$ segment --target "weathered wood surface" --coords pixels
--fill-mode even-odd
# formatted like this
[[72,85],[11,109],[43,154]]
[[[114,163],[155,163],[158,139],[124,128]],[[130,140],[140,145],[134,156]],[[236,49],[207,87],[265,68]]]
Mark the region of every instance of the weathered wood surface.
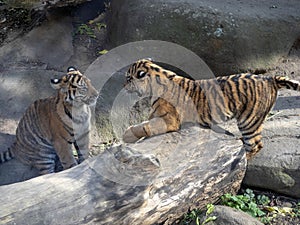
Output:
[[239,140],[196,127],[191,127],[180,131],[150,138],[136,144],[115,146],[94,158],[88,160],[76,167],[56,174],[42,176],[23,182],[0,187],[1,198],[0,213],[0,224],[71,224],[104,224],[145,225],[161,223],[169,224],[184,214],[188,209],[198,207],[202,208],[208,203],[213,202],[226,192],[236,192],[239,188],[246,169],[246,159]]

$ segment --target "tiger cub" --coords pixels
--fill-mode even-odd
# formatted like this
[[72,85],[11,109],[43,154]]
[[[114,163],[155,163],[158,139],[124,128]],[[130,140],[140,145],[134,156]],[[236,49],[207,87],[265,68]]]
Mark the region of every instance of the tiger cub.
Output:
[[[130,66],[126,75],[126,83],[125,88],[130,92],[135,92],[140,96],[152,96],[151,100],[152,110],[148,121],[129,127],[123,135],[124,142],[134,142],[141,138],[178,130],[183,122],[196,122],[204,127],[222,129],[216,124],[235,118],[239,129],[242,134],[242,139],[248,160],[255,155],[263,146],[261,133],[263,122],[276,101],[278,90],[282,88],[292,89],[298,91],[300,90],[299,82],[291,80],[282,76],[271,76],[255,75],[247,73],[221,77],[205,80],[193,80],[176,75],[174,72],[167,70],[155,64],[149,60],[139,60]],[[225,133],[232,134],[226,130]]]
[[[91,113],[90,106],[95,105],[98,96],[98,92],[92,85],[90,80],[73,67],[68,67],[67,74],[58,79],[51,79],[51,86],[58,91],[56,95],[35,101],[25,112],[18,125],[16,133],[16,140],[9,150],[0,155],[0,163],[15,157],[24,164],[30,165],[38,169],[40,174],[46,174],[56,172],[57,168],[62,167],[67,169],[76,165],[88,157],[90,123]],[[72,145],[74,145],[78,155],[78,162],[73,154]]]

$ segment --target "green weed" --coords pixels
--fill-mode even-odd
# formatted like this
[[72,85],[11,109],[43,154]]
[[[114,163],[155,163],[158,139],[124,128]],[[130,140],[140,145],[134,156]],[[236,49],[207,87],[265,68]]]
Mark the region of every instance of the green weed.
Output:
[[92,38],[96,38],[96,36],[94,32],[93,28],[86,24],[82,24],[78,26],[77,31],[76,33],[82,35],[87,35]]
[[[205,213],[205,217],[203,219],[203,214],[201,210],[195,209],[186,214],[185,214],[183,218],[179,224],[182,225],[196,224],[197,225],[204,225],[211,221],[213,221],[217,219],[217,217],[215,216],[211,216],[211,214],[214,210],[214,205],[212,204],[208,204],[206,207],[207,209]],[[201,220],[205,219],[204,220],[204,221]]]
[[244,194],[238,195],[225,194],[221,198],[221,204],[237,209],[241,210],[249,214],[254,217],[258,218],[262,223],[267,224],[272,224],[272,221],[276,219],[279,215],[280,216],[300,217],[300,202],[296,208],[284,207],[271,206],[269,197],[263,195],[259,195],[255,196],[255,195],[251,189],[246,189]]
[[[258,206],[255,196],[252,190],[246,188],[246,192],[242,195],[232,195],[228,193],[222,196],[221,199],[222,204],[233,208],[241,210],[253,216],[254,217],[261,217],[267,214],[261,210]],[[265,202],[269,201],[267,196],[265,196],[263,200]]]

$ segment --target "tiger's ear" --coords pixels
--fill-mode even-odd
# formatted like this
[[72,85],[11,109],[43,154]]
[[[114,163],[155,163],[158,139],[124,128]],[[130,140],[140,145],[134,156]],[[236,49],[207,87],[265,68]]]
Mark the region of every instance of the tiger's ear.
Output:
[[50,83],[52,87],[53,88],[57,90],[61,88],[62,80],[63,79],[59,79],[56,78],[52,79],[51,79]]
[[68,66],[67,73],[68,73],[76,71],[78,71],[74,66],[70,66],[69,68]]
[[153,58],[146,58],[144,59],[152,62],[153,62]]

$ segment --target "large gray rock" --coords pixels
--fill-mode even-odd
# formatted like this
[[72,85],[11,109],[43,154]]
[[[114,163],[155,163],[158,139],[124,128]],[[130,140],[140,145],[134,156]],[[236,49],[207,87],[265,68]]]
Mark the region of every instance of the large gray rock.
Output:
[[35,28],[25,35],[20,37],[1,47],[0,48],[0,63],[1,67],[6,68],[13,67],[20,62],[27,67],[34,63],[44,64],[47,68],[54,68],[58,70],[66,70],[66,66],[73,54],[72,35],[73,29],[71,17],[59,13],[57,14],[53,13],[41,26]]
[[216,205],[214,211],[208,216],[216,216],[216,220],[206,223],[208,225],[263,225],[263,223],[262,223],[248,214],[238,210],[225,206]]
[[296,92],[286,91],[281,91],[281,95],[277,100],[273,113],[273,117],[266,121],[263,136],[264,147],[248,164],[247,170],[243,183],[249,186],[257,187],[272,190],[276,192],[299,198],[300,198],[300,147],[299,149],[300,143],[299,137],[300,131],[299,123],[300,107],[300,98]]
[[[108,36],[113,48],[114,47],[130,42],[142,40],[162,40],[177,43],[193,51],[206,61],[212,70],[218,75],[225,74],[252,69],[265,69],[274,67],[280,58],[287,55],[293,44],[299,36],[300,30],[299,24],[300,20],[299,8],[300,4],[298,0],[291,0],[288,5],[283,1],[274,3],[272,0],[262,1],[257,0],[253,1],[242,1],[228,0],[224,1],[214,0],[207,0],[203,1],[193,0],[165,0],[161,1],[127,0],[112,0],[112,10],[110,29]],[[180,54],[177,58],[181,58]]]
[[[8,121],[14,120],[17,121],[21,118],[27,107],[31,104],[36,100],[41,98],[45,98],[55,93],[55,91],[50,85],[50,79],[55,77],[61,75],[62,73],[51,70],[47,70],[40,68],[36,68],[17,68],[9,70],[3,71],[0,75],[1,84],[0,85],[0,105],[1,103],[0,111],[1,119]],[[1,128],[4,128],[4,125],[2,124]]]

